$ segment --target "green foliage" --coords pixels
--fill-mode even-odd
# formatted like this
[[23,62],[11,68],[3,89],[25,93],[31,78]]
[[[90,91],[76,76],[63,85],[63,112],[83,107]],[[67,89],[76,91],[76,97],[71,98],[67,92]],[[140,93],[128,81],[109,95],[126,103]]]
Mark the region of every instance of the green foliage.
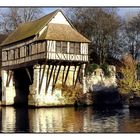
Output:
[[111,73],[109,69],[109,65],[105,63],[106,64],[103,64],[99,67],[104,71],[104,75],[108,77],[112,76],[111,75]]
[[129,94],[133,95],[135,94],[136,96],[140,96],[140,82],[138,79],[137,81],[135,77],[136,71],[136,64],[132,64],[134,65],[130,67],[131,66],[127,65],[126,66],[122,68],[122,73],[124,78],[118,81],[118,88],[122,96],[123,95],[131,95]]
[[62,96],[65,97],[65,101],[68,103],[73,102],[73,103],[77,100],[78,100],[80,96],[82,96],[83,91],[82,90],[82,86],[79,84],[75,85],[77,86],[72,85],[68,85],[56,84],[55,87],[55,89],[61,89],[62,91]]
[[118,83],[119,90],[121,94],[127,94],[131,93],[133,89],[134,77],[134,71],[127,66],[123,67],[125,68],[122,68],[123,79],[119,80]]
[[93,71],[97,69],[98,67],[99,69],[99,65],[98,65],[94,63],[93,64],[89,64],[86,69],[86,75],[91,75]]

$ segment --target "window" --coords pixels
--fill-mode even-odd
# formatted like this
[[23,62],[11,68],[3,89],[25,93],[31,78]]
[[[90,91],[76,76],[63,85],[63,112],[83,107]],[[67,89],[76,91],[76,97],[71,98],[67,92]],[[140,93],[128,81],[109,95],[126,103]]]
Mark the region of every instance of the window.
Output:
[[29,56],[29,45],[28,45],[25,47],[26,51],[26,56]]
[[80,54],[80,43],[75,43],[75,52],[76,54]]
[[21,58],[25,56],[25,49],[26,48],[22,47],[20,49],[20,56]]
[[32,45],[30,43],[29,48],[29,55],[32,55]]
[[56,43],[56,51],[57,53],[61,53],[61,43],[62,42],[58,41]]
[[9,50],[8,53],[8,60],[13,60],[14,58],[14,50]]
[[69,53],[74,54],[75,52],[75,44],[74,43],[70,43],[70,48]]
[[2,52],[2,59],[3,61],[7,61],[7,53],[8,55],[7,51],[3,51],[5,52]]
[[67,53],[67,42],[61,42],[62,49],[62,53]]
[[80,54],[80,43],[76,43],[72,42],[70,44],[70,52],[68,53],[75,54]]
[[67,42],[63,42],[57,41],[56,44],[56,52],[59,53],[67,53]]
[[19,58],[20,57],[19,54],[19,48],[18,48],[16,49],[15,50],[15,59]]

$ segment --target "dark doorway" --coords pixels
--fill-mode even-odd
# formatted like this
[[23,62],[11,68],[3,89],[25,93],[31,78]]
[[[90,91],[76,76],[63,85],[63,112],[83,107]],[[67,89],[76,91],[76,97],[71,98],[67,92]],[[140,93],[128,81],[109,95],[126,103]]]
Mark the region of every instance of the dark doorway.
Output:
[[28,68],[24,68],[16,69],[14,71],[14,76],[15,86],[16,92],[16,96],[14,100],[14,104],[17,105],[22,105],[23,107],[23,105],[27,106],[28,105],[28,101],[29,87],[32,83],[33,79],[33,67],[26,67]]

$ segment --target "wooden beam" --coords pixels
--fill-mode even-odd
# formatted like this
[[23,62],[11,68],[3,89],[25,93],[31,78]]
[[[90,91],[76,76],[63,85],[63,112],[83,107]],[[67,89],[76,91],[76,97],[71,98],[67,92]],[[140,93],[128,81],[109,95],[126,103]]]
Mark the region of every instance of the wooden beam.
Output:
[[[55,79],[56,75],[55,77],[56,73],[57,66],[56,64],[53,74],[53,81],[52,88],[52,92],[54,89],[54,87],[55,83],[54,85]],[[52,93],[53,95],[53,92]]]
[[48,81],[46,87],[46,94],[50,83],[50,82],[53,71],[54,67],[54,66],[53,64],[51,71],[51,73],[50,73]]
[[43,80],[46,67],[46,65],[44,65],[43,67],[43,71],[41,76],[40,74],[41,78],[41,79],[39,83],[39,93],[40,93],[42,85]]
[[75,83],[75,87],[76,86],[78,79],[80,73],[81,65],[80,65],[78,70],[76,79]]
[[12,78],[12,71],[11,73],[9,69],[8,72],[7,77],[6,86],[9,86],[11,78]]
[[58,79],[59,74],[61,67],[61,65],[59,65],[59,66],[56,77],[54,83],[55,85]]
[[70,63],[67,70],[67,72],[65,77],[64,86],[66,83],[67,79],[70,67]]
[[62,86],[64,82],[64,75],[66,67],[66,65],[64,65],[64,68],[62,78]]
[[7,70],[7,75],[6,82],[6,86],[8,86],[9,76],[9,70]]
[[41,77],[40,79],[41,75],[41,65],[38,66],[40,66],[39,69],[39,84],[41,79]]
[[75,82],[75,74],[77,66],[75,64],[75,67],[73,75],[73,86]]
[[49,75],[50,65],[48,65],[47,73],[46,78],[46,85],[45,90],[46,92],[44,93],[47,93],[47,84]]
[[53,77],[53,84],[54,86],[55,79],[56,75],[55,77],[56,73],[57,65],[56,65],[54,70]]
[[26,71],[29,78],[31,84],[33,82],[28,68],[25,68]]

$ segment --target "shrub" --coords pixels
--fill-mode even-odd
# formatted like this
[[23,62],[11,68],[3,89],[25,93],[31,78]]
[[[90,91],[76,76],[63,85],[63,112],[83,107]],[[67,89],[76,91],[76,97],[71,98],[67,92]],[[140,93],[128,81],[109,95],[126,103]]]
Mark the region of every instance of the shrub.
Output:
[[111,75],[111,73],[109,69],[109,65],[107,64],[103,64],[99,67],[104,71],[104,75],[108,77],[112,76]]
[[98,65],[94,63],[95,64],[89,64],[86,69],[86,75],[91,75],[93,72],[95,70],[100,67],[98,66],[100,65]]
[[59,89],[62,90],[62,96],[65,97],[65,101],[66,99],[69,103],[70,100],[70,102],[74,102],[74,101],[78,100],[78,98],[82,95],[83,91],[82,90],[82,86],[79,84],[75,85],[77,86],[72,85],[68,86],[68,85],[57,84],[55,87],[55,89]]

